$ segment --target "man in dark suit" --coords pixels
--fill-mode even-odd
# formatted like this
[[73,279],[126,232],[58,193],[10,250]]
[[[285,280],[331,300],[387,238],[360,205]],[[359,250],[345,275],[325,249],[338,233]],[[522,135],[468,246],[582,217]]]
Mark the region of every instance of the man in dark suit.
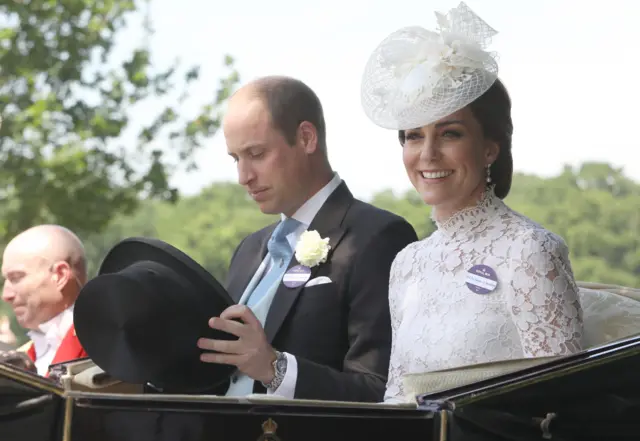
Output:
[[[238,303],[210,322],[211,327],[234,334],[239,339],[230,341],[200,339],[198,345],[204,352],[201,358],[206,362],[231,364],[238,367],[239,374],[232,379],[227,395],[235,396],[266,392],[290,398],[374,402],[383,401],[390,353],[391,331],[388,303],[388,282],[391,263],[398,252],[417,238],[414,228],[402,218],[354,198],[345,183],[332,169],[328,161],[324,118],[321,103],[313,91],[301,81],[285,77],[267,77],[256,80],[235,93],[230,100],[223,127],[229,153],[237,163],[239,181],[264,213],[281,215],[281,221],[249,235],[240,243],[231,260],[227,283],[228,292]],[[353,146],[361,150],[366,155],[365,146]]]

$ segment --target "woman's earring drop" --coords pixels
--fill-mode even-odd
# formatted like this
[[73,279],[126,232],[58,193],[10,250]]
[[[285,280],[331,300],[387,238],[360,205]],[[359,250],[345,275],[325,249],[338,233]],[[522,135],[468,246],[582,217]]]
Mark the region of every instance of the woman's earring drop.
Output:
[[491,168],[490,170],[491,164],[488,164],[486,167],[486,180],[487,184],[491,183]]

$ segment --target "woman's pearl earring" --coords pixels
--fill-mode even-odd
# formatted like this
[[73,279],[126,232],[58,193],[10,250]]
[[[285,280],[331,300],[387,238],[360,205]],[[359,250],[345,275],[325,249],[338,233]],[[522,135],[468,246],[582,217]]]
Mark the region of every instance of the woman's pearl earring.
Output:
[[490,170],[491,164],[488,164],[486,167],[486,181],[487,183],[491,183],[491,168]]

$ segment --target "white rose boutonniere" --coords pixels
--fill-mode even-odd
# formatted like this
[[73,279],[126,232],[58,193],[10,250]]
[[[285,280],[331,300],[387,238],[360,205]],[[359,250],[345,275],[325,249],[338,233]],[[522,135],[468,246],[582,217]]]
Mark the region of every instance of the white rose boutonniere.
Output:
[[306,231],[302,233],[296,245],[295,254],[296,259],[302,264],[310,268],[326,261],[328,253],[331,247],[329,244],[329,238],[322,238],[316,230],[312,231]]

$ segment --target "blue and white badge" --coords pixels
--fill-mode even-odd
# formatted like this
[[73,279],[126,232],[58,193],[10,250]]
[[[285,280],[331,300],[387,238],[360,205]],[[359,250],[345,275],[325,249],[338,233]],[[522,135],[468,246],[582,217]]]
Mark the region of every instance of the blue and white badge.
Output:
[[306,283],[309,279],[311,275],[311,271],[309,267],[302,265],[298,265],[288,270],[283,277],[283,283],[289,288],[293,288],[298,287]]
[[473,292],[477,294],[487,294],[495,290],[498,284],[498,280],[496,272],[491,268],[485,265],[476,265],[468,270],[465,281],[468,288]]

